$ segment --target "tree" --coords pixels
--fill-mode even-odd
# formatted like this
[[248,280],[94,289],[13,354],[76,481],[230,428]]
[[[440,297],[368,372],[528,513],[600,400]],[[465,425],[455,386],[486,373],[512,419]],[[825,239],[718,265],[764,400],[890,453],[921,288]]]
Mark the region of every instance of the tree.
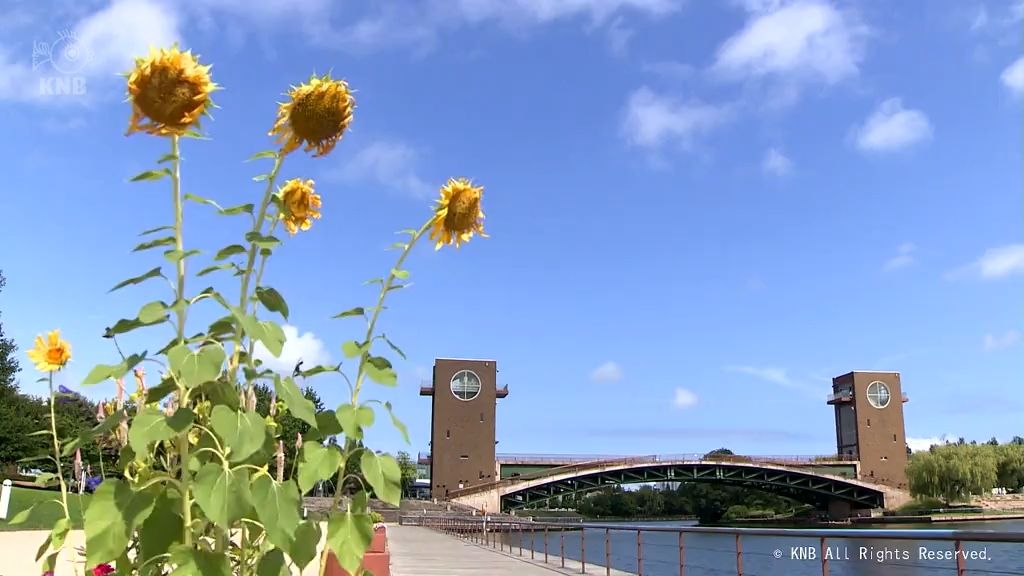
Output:
[[[308,423],[293,416],[291,411],[277,410],[276,419],[278,426],[276,433],[277,439],[283,442],[285,456],[284,475],[286,479],[290,478],[296,455],[296,442],[298,434],[306,435],[310,431],[311,427]],[[273,395],[270,387],[264,384],[255,384],[254,389],[256,397],[256,411],[263,416],[268,416],[271,401]],[[308,387],[303,390],[303,396],[314,404],[314,408],[316,412],[324,411],[324,404],[313,388]],[[271,470],[276,469],[273,464]]]
[[[15,379],[20,369],[16,356],[17,347],[12,339],[5,337],[2,320],[0,320],[0,400],[7,400],[11,393],[17,393],[18,388],[16,384]],[[6,279],[0,270],[0,293],[6,284]]]
[[395,457],[401,471],[401,485],[402,493],[405,494],[414,483],[417,478],[418,474],[417,466],[408,453],[404,451],[399,451]]

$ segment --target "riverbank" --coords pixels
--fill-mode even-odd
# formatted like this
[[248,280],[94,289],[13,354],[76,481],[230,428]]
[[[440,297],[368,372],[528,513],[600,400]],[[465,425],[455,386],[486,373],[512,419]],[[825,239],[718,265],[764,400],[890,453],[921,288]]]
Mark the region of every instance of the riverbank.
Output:
[[1024,520],[1024,514],[1018,512],[1000,513],[966,514],[924,515],[885,516],[856,518],[849,519],[852,524],[874,525],[879,524],[914,524],[968,522],[985,522],[1015,520]]

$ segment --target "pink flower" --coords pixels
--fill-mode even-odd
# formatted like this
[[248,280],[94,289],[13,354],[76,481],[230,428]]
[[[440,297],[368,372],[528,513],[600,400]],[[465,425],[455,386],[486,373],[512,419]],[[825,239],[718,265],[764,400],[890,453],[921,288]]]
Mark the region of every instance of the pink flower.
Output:
[[108,576],[115,572],[114,568],[110,566],[110,564],[105,563],[97,566],[92,569],[92,576]]

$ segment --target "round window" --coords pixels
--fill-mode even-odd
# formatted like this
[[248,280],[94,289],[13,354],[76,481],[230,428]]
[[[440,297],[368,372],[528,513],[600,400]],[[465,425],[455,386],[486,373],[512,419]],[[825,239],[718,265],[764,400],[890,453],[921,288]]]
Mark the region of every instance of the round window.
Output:
[[880,381],[876,381],[869,384],[866,394],[869,402],[873,407],[880,409],[885,408],[889,403],[891,398],[889,389],[887,385]]
[[465,401],[469,401],[474,399],[479,395],[481,388],[481,382],[478,376],[473,372],[469,370],[461,370],[454,375],[451,380],[451,390],[454,396],[459,399]]

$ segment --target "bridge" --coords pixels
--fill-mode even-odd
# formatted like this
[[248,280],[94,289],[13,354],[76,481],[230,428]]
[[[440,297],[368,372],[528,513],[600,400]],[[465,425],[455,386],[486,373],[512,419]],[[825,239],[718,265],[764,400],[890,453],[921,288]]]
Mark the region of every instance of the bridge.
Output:
[[554,463],[580,458],[572,457],[518,455],[514,458],[498,458],[505,465],[526,465],[537,468],[549,466],[531,473],[510,475],[493,482],[453,491],[447,495],[450,501],[484,511],[516,510],[542,505],[555,498],[583,493],[614,485],[645,483],[704,482],[760,489],[828,509],[831,516],[839,518],[849,517],[855,511],[897,506],[910,498],[903,490],[856,480],[858,462],[831,457],[761,457],[690,454],[597,459],[558,465]]

